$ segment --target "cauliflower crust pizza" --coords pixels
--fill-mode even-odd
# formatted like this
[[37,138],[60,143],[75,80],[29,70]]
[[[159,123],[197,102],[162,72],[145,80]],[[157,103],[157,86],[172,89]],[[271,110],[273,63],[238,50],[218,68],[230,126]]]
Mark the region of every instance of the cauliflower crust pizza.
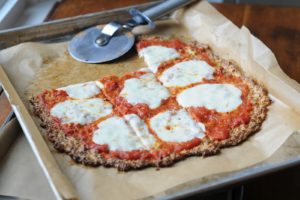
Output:
[[42,121],[41,126],[47,130],[47,137],[57,150],[69,154],[76,162],[91,166],[100,166],[115,167],[123,171],[142,168],[149,166],[161,167],[170,165],[189,156],[198,155],[205,156],[217,154],[222,147],[237,145],[251,135],[259,130],[267,114],[268,107],[271,102],[265,89],[249,77],[245,76],[234,63],[224,60],[214,54],[207,46],[196,43],[185,43],[176,38],[167,40],[157,37],[146,37],[138,39],[137,48],[138,54],[145,62],[148,67],[122,76],[108,76],[99,80],[76,84],[56,89],[48,90],[30,99],[35,113]]

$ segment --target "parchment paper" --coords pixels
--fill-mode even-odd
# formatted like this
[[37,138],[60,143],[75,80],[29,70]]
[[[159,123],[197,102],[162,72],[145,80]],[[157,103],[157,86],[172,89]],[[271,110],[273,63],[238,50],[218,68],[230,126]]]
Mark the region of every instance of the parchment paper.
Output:
[[[280,68],[272,52],[266,46],[248,32],[246,27],[238,28],[225,18],[206,2],[201,2],[185,10],[177,13],[172,21],[161,22],[154,33],[142,27],[134,31],[138,33],[160,34],[166,36],[176,36],[186,40],[190,38],[210,45],[212,49],[224,58],[231,59],[238,63],[245,72],[253,77],[265,86],[269,91],[273,102],[268,113],[268,117],[261,130],[242,144],[233,148],[223,149],[220,155],[205,158],[197,157],[189,158],[176,164],[172,167],[164,168],[158,171],[152,168],[124,173],[120,173],[116,169],[98,168],[89,168],[71,163],[69,157],[52,151],[55,158],[63,171],[70,179],[82,199],[132,199],[141,198],[156,194],[189,181],[197,180],[209,175],[227,172],[247,167],[263,161],[274,153],[292,133],[300,128],[300,102],[296,101],[300,98],[300,86],[284,74]],[[138,58],[134,50],[118,61],[99,65],[91,65],[79,63],[73,60],[67,55],[65,43],[55,44],[24,43],[0,52],[0,61],[13,84],[27,106],[29,95],[40,93],[43,89],[61,87],[69,84],[98,79],[103,76],[113,74],[121,75],[126,72],[135,70],[145,66],[142,60]]]

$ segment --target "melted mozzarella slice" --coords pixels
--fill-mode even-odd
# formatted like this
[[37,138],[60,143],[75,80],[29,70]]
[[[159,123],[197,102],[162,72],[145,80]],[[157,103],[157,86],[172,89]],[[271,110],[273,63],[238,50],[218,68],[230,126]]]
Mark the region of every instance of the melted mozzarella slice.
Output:
[[151,135],[146,124],[145,123],[138,115],[134,114],[127,114],[129,115],[125,115],[124,117],[127,122],[131,127],[135,133],[139,138],[144,145],[145,146],[149,148],[151,148],[154,144],[156,140],[155,139],[153,135]]
[[134,131],[126,122],[123,118],[115,116],[107,119],[98,124],[98,129],[94,132],[93,137],[93,141],[97,144],[106,144],[108,145],[110,150],[129,151],[140,149],[146,149],[146,148],[140,140],[140,138],[136,135]]
[[150,70],[155,73],[157,70],[160,64],[166,61],[180,57],[180,55],[177,51],[177,50],[173,48],[163,47],[165,46],[160,46],[152,45],[154,46],[149,46],[144,48],[139,51],[139,55],[144,58],[145,61]]
[[173,111],[169,110],[165,112],[157,114],[157,115],[152,118],[151,117],[150,123],[152,128],[156,133],[158,137],[164,141],[171,142],[184,142],[189,141],[195,138],[202,138],[205,136],[204,131],[205,133],[205,128],[203,124],[202,123],[198,123],[193,120],[184,109],[181,109],[177,111]]
[[203,78],[210,79],[214,78],[213,77],[214,69],[210,65],[203,61],[197,60],[192,60],[188,61],[182,62],[176,64],[172,67],[165,70],[159,78],[159,79],[163,84],[164,86],[169,87],[173,87],[177,86],[181,87],[189,85],[193,83],[199,82],[203,80]]
[[93,99],[67,100],[63,102],[59,103],[57,103],[51,110],[51,115],[60,119],[63,124],[72,123],[78,123],[82,125],[90,123],[94,121],[111,113],[112,111],[112,105],[109,103],[99,98],[91,98]]
[[138,104],[139,103],[144,103],[148,105],[151,109],[154,109],[160,106],[162,99],[166,99],[170,96],[169,91],[158,82],[155,77],[152,73],[147,73],[138,78],[132,78],[125,81],[124,86],[124,87],[120,93],[120,96],[124,97],[128,102],[134,105]]
[[242,102],[241,96],[242,94],[241,90],[235,86],[231,84],[203,84],[185,90],[177,95],[177,100],[180,105],[184,107],[204,107],[211,110],[215,110],[219,112],[229,112],[235,110]]
[[82,99],[89,98],[93,97],[101,92],[101,91],[96,82],[92,81],[90,82],[88,82],[71,85],[61,88],[58,89],[60,90],[64,90],[71,98]]

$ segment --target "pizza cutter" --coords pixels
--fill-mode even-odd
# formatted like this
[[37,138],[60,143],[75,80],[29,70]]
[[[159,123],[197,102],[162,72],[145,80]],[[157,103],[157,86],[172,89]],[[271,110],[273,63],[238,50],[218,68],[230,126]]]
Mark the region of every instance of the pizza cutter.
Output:
[[141,25],[147,25],[151,28],[156,27],[153,21],[179,8],[191,3],[196,0],[167,0],[143,12],[136,9],[129,10],[129,13],[133,16],[130,20],[123,22],[117,22],[113,21],[103,26],[101,25],[95,26],[87,29],[77,34],[69,43],[68,50],[71,56],[75,59],[81,62],[90,63],[101,63],[113,60],[118,58],[128,52],[134,44],[135,40],[135,35],[131,32],[134,27]]

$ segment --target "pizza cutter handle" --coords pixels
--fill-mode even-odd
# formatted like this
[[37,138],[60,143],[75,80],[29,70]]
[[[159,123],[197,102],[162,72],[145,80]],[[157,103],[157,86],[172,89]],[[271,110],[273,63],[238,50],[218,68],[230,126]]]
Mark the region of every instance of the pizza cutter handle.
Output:
[[123,24],[123,28],[130,30],[139,25],[145,25],[147,24],[150,28],[154,28],[155,27],[154,20],[158,19],[163,16],[174,11],[179,8],[198,0],[166,0],[166,1],[148,9],[142,12],[136,9],[132,9],[128,12],[134,17],[131,19]]
[[149,19],[154,20],[155,20],[178,9],[191,3],[197,1],[195,0],[166,0],[166,1],[148,9],[141,13],[144,15],[148,17]]

